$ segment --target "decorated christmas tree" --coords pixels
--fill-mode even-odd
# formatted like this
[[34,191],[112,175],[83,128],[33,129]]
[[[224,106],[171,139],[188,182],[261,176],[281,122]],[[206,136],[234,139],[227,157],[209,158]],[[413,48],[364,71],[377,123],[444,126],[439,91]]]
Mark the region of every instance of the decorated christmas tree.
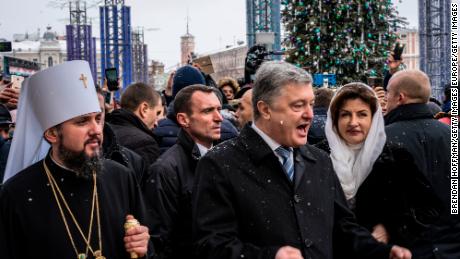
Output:
[[391,0],[283,0],[282,20],[285,27],[285,34],[284,43],[287,61],[304,68],[312,74],[336,74],[338,83],[342,84],[354,81],[365,81],[366,77],[373,76],[382,77],[385,61],[397,40],[396,29],[407,22],[400,18]]

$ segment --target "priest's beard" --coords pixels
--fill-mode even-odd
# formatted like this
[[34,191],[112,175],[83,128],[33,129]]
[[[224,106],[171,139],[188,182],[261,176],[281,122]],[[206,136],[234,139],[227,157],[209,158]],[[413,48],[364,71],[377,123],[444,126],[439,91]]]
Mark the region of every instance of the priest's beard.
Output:
[[63,144],[63,138],[60,134],[60,143],[58,149],[59,156],[65,167],[75,172],[77,176],[85,179],[89,179],[92,177],[93,171],[97,173],[102,171],[102,160],[101,149],[92,156],[91,157],[86,154],[84,150],[79,152],[77,152],[67,149]]

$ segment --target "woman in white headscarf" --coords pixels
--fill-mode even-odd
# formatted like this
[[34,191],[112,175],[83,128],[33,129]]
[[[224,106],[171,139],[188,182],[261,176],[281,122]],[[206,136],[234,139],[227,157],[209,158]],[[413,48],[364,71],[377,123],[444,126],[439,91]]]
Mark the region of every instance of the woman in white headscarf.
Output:
[[[349,206],[354,210],[356,197],[359,188],[369,175],[373,169],[374,164],[381,154],[385,146],[386,138],[382,109],[374,92],[370,87],[362,83],[351,83],[344,86],[338,90],[332,100],[328,111],[325,129],[327,140],[319,143],[316,146],[330,153],[334,169],[339,179]],[[377,238],[381,237],[380,241],[386,241],[386,234],[377,230],[382,228],[379,226],[374,234]]]
[[360,186],[372,170],[374,163],[382,152],[385,145],[386,139],[382,110],[378,102],[376,95],[370,87],[362,83],[351,83],[344,86],[338,90],[332,100],[328,111],[325,129],[327,139],[327,143],[322,143],[319,147],[330,151],[330,156],[335,170],[340,181],[349,205],[354,209],[354,199]]
[[350,83],[339,89],[332,100],[328,112],[325,129],[327,141],[320,142],[316,146],[329,152],[336,173],[339,179],[349,206],[355,213],[357,222],[368,229],[377,240],[385,243],[390,241],[409,247],[413,244],[400,243],[399,237],[421,243],[426,239],[430,242],[429,237],[419,235],[434,222],[438,222],[442,209],[437,195],[433,194],[431,183],[421,174],[410,153],[402,147],[398,141],[386,141],[385,127],[381,108],[373,89],[362,83]]

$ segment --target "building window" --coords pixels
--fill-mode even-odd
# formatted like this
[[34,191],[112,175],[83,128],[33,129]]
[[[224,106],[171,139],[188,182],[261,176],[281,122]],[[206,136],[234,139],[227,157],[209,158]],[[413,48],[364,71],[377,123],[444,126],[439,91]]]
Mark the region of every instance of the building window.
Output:
[[52,67],[53,65],[53,59],[50,55],[48,58],[48,67]]
[[33,62],[37,62],[38,60],[39,59],[35,58],[34,57]]

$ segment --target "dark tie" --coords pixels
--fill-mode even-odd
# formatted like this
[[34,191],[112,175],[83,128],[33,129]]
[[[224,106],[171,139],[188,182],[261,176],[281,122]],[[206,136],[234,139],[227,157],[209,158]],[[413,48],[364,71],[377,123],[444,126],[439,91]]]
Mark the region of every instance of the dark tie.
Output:
[[291,152],[290,148],[285,148],[287,147],[279,146],[275,151],[282,159],[282,164],[285,170],[287,175],[291,181],[293,180],[294,172],[294,167],[293,160],[291,157]]

